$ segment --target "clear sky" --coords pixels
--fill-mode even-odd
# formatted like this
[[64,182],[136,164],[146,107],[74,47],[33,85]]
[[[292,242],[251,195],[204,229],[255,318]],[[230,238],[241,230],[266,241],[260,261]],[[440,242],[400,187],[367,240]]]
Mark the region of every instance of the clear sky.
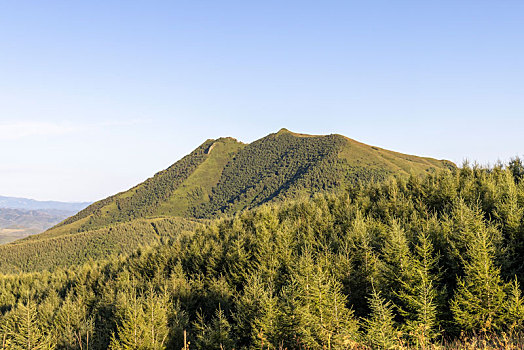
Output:
[[209,138],[232,136],[247,143],[284,127],[293,131],[317,134],[339,133],[366,143],[406,153],[442,158],[460,163],[466,158],[486,164],[524,154],[524,0],[334,1],[199,1],[110,1],[0,1],[0,195],[71,201],[96,200],[130,187],[171,164]]

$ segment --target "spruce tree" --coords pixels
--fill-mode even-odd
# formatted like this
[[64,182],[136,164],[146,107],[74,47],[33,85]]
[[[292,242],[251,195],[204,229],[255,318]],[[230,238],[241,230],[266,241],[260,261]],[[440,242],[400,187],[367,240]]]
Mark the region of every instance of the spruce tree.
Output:
[[197,314],[197,320],[194,325],[196,333],[196,343],[195,345],[197,349],[212,350],[229,350],[233,349],[235,344],[231,336],[231,332],[232,328],[223,311],[220,306],[216,311],[209,325],[206,323],[201,313]]
[[50,333],[43,330],[38,321],[37,314],[37,309],[35,304],[29,296],[26,303],[20,303],[12,316],[13,316],[12,327],[10,331],[10,349],[17,350],[49,350],[55,348],[55,343]]
[[11,341],[10,334],[11,336],[11,331],[12,327],[10,318],[8,314],[1,317],[0,318],[0,349],[2,350],[6,350],[10,349]]
[[346,235],[345,242],[345,249],[344,253],[349,261],[351,268],[347,277],[347,287],[344,291],[357,316],[363,316],[369,312],[369,306],[365,299],[371,294],[371,280],[377,280],[379,271],[380,261],[373,246],[372,235],[372,229],[373,221],[370,219],[365,220],[361,211],[357,211],[356,216],[352,223]]
[[259,348],[276,348],[278,343],[276,340],[276,322],[277,310],[276,299],[273,295],[272,285],[263,282],[259,275],[254,275],[248,281],[241,295],[237,298],[235,303],[236,307],[232,317],[235,322],[235,329],[237,336],[237,340],[240,346],[246,346],[250,344]]
[[146,344],[144,342],[145,337],[144,320],[144,312],[142,306],[142,299],[138,296],[135,287],[129,292],[125,292],[120,295],[121,300],[118,315],[117,334],[113,333],[109,349],[114,350],[145,349]]
[[[393,221],[383,251],[383,256],[381,266],[381,272],[378,287],[388,300],[390,300],[397,309],[403,310],[407,310],[406,299],[400,296],[408,293],[405,289],[410,287],[416,283],[417,275],[416,267],[411,253],[405,233],[398,221]],[[398,321],[404,321],[406,315],[400,313]]]
[[415,247],[415,256],[412,261],[415,274],[413,281],[404,281],[401,289],[399,290],[398,295],[404,307],[398,310],[404,316],[406,320],[404,328],[413,343],[418,347],[427,348],[438,334],[437,307],[443,296],[442,290],[438,291],[437,282],[437,276],[434,275],[437,268],[437,259],[434,255],[433,246],[426,232],[422,230],[418,235],[418,243]]
[[374,349],[393,349],[397,347],[399,343],[398,338],[398,332],[395,326],[395,324],[392,304],[381,296],[380,292],[373,288],[371,295],[368,299],[371,311],[370,317],[364,320],[364,328],[366,332],[366,340],[370,347]]
[[298,265],[300,271],[295,274],[295,291],[299,302],[297,311],[300,321],[297,331],[300,342],[307,347],[332,349],[349,347],[357,341],[357,324],[352,311],[346,308],[346,296],[341,292],[342,286],[326,269],[316,264],[310,256],[306,255]]
[[516,157],[511,159],[509,163],[508,168],[512,174],[516,182],[519,183],[524,176],[524,165],[522,160],[518,156]]
[[67,295],[56,316],[55,323],[56,330],[59,335],[59,346],[67,348],[88,349],[92,341],[94,330],[94,322],[93,318],[89,316],[86,307],[85,300],[78,297],[73,296],[70,294]]
[[157,294],[151,286],[145,296],[138,296],[136,288],[132,288],[130,292],[126,292],[120,297],[124,299],[121,303],[119,314],[119,323],[117,326],[117,333],[112,336],[110,347],[112,349],[141,349],[160,350],[165,349],[169,332],[168,323],[168,299],[166,294]]
[[146,299],[144,301],[144,314],[146,333],[145,338],[149,344],[149,349],[164,349],[168,339],[167,338],[169,334],[168,320],[169,306],[169,298],[166,292],[157,293],[150,285]]
[[524,332],[524,299],[521,292],[519,284],[516,278],[513,282],[509,284],[508,289],[508,297],[504,306],[506,315],[506,326],[509,332],[515,334]]
[[488,333],[502,329],[504,320],[504,311],[503,307],[505,298],[504,286],[500,274],[500,270],[495,265],[493,259],[494,249],[488,228],[484,227],[472,236],[467,248],[467,254],[464,266],[464,276],[459,279],[450,307],[453,314],[455,323],[462,329],[468,331]]

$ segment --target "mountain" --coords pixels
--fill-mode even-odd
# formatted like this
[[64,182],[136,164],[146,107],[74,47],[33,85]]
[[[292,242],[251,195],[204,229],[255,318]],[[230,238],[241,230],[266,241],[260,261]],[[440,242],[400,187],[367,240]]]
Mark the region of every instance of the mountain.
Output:
[[42,210],[28,210],[22,209],[0,208],[0,244],[6,243],[34,234],[42,232],[51,227],[57,224],[66,218],[76,213],[76,211],[69,211],[52,209]]
[[[392,176],[422,175],[456,168],[452,162],[403,154],[364,144],[340,135],[304,135],[283,129],[247,145],[229,137],[206,141],[192,152],[168,168],[130,189],[94,203],[45,232],[10,244],[0,248],[0,260],[6,256],[17,256],[15,260],[5,259],[13,271],[24,269],[43,269],[55,266],[57,261],[69,261],[65,254],[80,256],[84,259],[102,256],[103,243],[110,235],[112,240],[116,240],[111,249],[106,249],[105,255],[127,251],[130,242],[136,246],[143,241],[148,243],[159,240],[168,235],[177,235],[182,230],[190,230],[203,220],[232,214],[268,203],[279,203],[285,200],[307,197],[319,192],[341,191],[359,182],[381,181]],[[35,267],[35,255],[42,249],[46,249],[45,261]],[[168,228],[164,231],[155,227],[154,221],[161,220]],[[142,236],[137,227],[143,229],[144,225],[148,226],[147,232],[152,231],[151,235]],[[100,247],[95,255],[91,252],[93,246]],[[57,251],[48,250],[49,246],[60,247]]]
[[47,201],[39,201],[31,199],[24,198],[12,197],[0,196],[0,208],[22,209],[31,210],[41,210],[45,209],[67,211],[72,212],[76,212],[83,209],[89,205],[89,202],[69,202]]
[[137,218],[171,216],[198,218],[211,218],[224,213],[230,214],[266,203],[337,189],[362,181],[382,180],[394,175],[422,174],[456,167],[452,162],[402,154],[367,145],[340,135],[315,136],[294,133],[282,128],[278,133],[269,135],[250,144],[244,144],[232,138],[210,139],[167,169],[129,190],[96,202],[50,231],[83,231]]
[[42,232],[55,225],[89,205],[89,203],[74,203],[50,201],[39,201],[23,198],[0,196],[0,244],[6,243],[34,234]]

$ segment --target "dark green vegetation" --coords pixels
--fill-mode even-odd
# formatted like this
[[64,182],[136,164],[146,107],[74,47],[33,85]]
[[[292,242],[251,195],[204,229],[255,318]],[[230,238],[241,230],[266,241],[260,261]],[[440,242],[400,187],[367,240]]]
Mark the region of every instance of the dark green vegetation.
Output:
[[524,193],[523,168],[518,160],[506,167],[482,168],[465,166],[460,169],[391,179],[378,183],[357,184],[338,191],[285,202],[273,201],[254,209],[214,220],[127,255],[116,256],[108,260],[54,271],[4,276],[0,278],[0,339],[12,349],[27,348],[28,337],[42,349],[183,349],[185,330],[190,349],[267,349],[428,348],[432,345],[447,344],[462,337],[499,348],[519,348],[518,340],[524,325],[524,307],[520,282],[524,277]]
[[[5,247],[0,247],[0,271],[8,272],[45,270],[70,263],[82,263],[91,259],[129,251],[131,242],[134,249],[140,244],[149,245],[160,237],[149,229],[145,231],[141,227],[134,227],[135,223],[143,223],[166,217],[174,217],[192,220],[205,220],[236,213],[242,210],[254,208],[266,203],[280,203],[286,200],[311,197],[314,193],[342,190],[360,182],[381,181],[393,175],[398,176],[421,175],[455,167],[451,162],[401,154],[366,145],[339,135],[316,136],[296,134],[284,129],[247,145],[230,138],[208,140],[188,155],[167,169],[129,190],[104,199],[93,204],[44,233]],[[112,244],[91,246],[93,240],[102,243],[101,237],[111,237]],[[126,227],[126,233],[108,232],[108,227]],[[48,250],[51,243],[56,244],[59,254]],[[171,229],[171,235],[177,235],[179,231]]]

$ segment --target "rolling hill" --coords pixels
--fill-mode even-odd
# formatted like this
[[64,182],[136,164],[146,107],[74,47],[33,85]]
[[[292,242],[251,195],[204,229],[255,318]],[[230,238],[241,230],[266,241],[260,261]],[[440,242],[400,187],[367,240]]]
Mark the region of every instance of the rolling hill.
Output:
[[0,244],[7,243],[27,236],[33,234],[39,233],[55,225],[70,216],[76,213],[75,211],[68,211],[52,209],[30,210],[6,208],[0,208]]
[[[232,138],[209,139],[189,154],[168,168],[130,189],[94,203],[43,233],[0,247],[0,266],[12,271],[43,269],[54,266],[53,259],[49,259],[49,264],[28,268],[27,261],[51,240],[70,254],[87,259],[129,250],[125,244],[114,243],[111,249],[103,249],[105,253],[91,253],[88,243],[108,235],[108,228],[120,228],[117,232],[133,232],[138,229],[135,224],[166,218],[177,222],[172,225],[186,229],[202,220],[233,214],[243,210],[257,207],[265,203],[278,203],[288,199],[307,197],[319,192],[339,191],[359,182],[380,181],[393,176],[421,175],[456,168],[452,162],[403,154],[364,144],[337,134],[319,136],[299,134],[283,129],[246,145]],[[142,242],[149,243],[163,235],[153,230],[154,239],[143,237],[133,241],[134,247]],[[125,233],[117,235],[111,239],[127,242],[128,238]],[[8,255],[25,256],[24,261],[2,258]],[[30,254],[15,254],[14,251],[35,252]],[[180,230],[174,229],[170,235],[176,235]],[[60,261],[69,261],[61,255]],[[83,259],[73,259],[79,263]]]
[[0,196],[0,244],[7,243],[34,234],[42,232],[55,225],[88,206],[91,203],[78,203],[50,201],[40,201],[24,198]]

